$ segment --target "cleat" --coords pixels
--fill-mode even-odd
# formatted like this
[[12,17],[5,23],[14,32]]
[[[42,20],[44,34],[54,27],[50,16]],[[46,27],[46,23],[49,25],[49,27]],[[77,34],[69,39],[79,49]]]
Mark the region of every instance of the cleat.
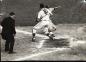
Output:
[[35,42],[35,38],[32,38],[32,41]]
[[55,37],[55,35],[53,34],[50,36]]
[[48,37],[52,40],[55,40],[55,38],[53,37]]
[[56,36],[53,34],[48,37],[52,40],[56,39],[54,37]]

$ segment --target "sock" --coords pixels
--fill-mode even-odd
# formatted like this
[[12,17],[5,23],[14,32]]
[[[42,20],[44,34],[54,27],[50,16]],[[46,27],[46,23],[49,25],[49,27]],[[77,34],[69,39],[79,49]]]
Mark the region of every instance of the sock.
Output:
[[35,37],[35,33],[33,33],[33,39]]

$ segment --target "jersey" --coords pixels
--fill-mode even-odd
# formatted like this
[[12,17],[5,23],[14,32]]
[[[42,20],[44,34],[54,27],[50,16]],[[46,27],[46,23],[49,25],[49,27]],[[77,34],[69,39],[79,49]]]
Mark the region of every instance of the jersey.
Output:
[[48,8],[50,9],[46,8],[45,8],[41,9],[41,10],[38,14],[38,19],[43,20],[50,20],[50,16],[53,15],[52,12],[54,9],[55,8]]
[[42,20],[37,24],[34,26],[35,27],[33,28],[38,30],[43,28],[47,26],[49,29],[50,30],[54,31],[52,30],[54,26],[55,29],[56,27],[55,26],[50,19],[50,16],[53,15],[52,12],[54,8],[48,8],[50,9],[46,8],[44,8],[40,10],[38,14],[38,19]]
[[43,17],[47,15],[45,13],[44,10],[43,12],[44,8],[40,10],[38,14],[38,17],[37,18],[41,20],[42,20]]

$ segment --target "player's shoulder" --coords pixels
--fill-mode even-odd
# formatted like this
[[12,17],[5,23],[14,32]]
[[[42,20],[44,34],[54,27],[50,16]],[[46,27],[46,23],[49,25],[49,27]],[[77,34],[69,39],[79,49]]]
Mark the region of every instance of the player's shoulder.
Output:
[[38,12],[41,13],[45,12],[44,11],[44,9],[42,9]]

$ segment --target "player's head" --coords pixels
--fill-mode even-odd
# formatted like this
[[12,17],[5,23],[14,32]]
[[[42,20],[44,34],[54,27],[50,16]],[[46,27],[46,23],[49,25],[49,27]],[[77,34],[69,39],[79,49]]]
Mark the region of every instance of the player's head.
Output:
[[44,4],[42,3],[40,3],[40,8],[44,8]]
[[16,14],[14,12],[10,12],[9,15],[12,16]]
[[48,12],[47,8],[44,8],[43,10],[45,14],[48,14]]
[[9,15],[13,18],[15,18],[15,13],[14,12],[10,12]]

